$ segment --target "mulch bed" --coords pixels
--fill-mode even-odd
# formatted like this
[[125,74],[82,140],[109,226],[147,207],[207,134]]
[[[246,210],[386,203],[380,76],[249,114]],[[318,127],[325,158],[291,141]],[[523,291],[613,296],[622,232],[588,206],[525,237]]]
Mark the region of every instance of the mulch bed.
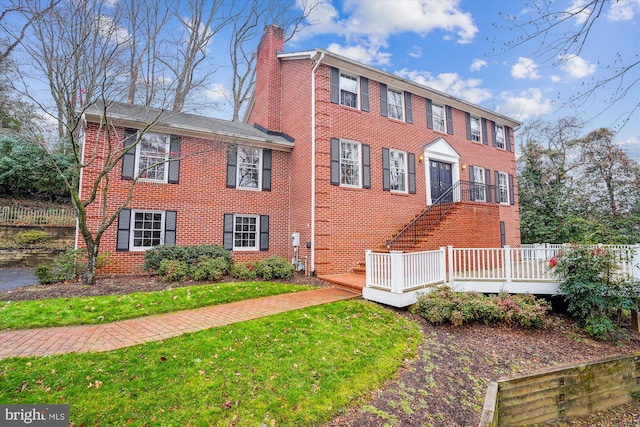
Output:
[[[440,426],[444,427],[477,426],[486,390],[489,383],[498,379],[545,368],[572,364],[640,351],[640,336],[632,332],[617,342],[595,341],[577,329],[571,320],[561,315],[550,315],[547,324],[540,330],[517,329],[504,326],[472,325],[455,328],[448,326],[435,326],[405,310],[395,310],[400,314],[409,317],[419,325],[425,337],[416,359],[407,361],[395,378],[359,401],[326,426]],[[37,285],[13,290],[0,294],[0,300],[20,300],[131,293],[137,291],[152,291],[191,285],[198,282],[165,283],[152,276],[112,277],[100,278],[95,286],[88,287],[76,282],[46,285]],[[636,417],[640,412],[640,403],[636,402],[580,419],[548,424],[555,427],[568,426],[632,426]],[[305,283],[322,287],[327,284],[315,278],[297,276],[290,283]]]

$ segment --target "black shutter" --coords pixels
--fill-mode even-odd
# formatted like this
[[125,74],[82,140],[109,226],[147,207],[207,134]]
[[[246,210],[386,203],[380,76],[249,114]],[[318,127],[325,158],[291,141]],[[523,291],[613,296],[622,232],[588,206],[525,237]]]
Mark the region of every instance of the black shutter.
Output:
[[416,194],[416,185],[415,162],[415,154],[411,153],[408,153],[408,169],[409,191],[410,194]]
[[409,92],[404,92],[405,98],[405,106],[406,122],[409,123],[413,123],[412,114],[412,94]]
[[500,197],[499,178],[499,172],[497,171],[494,172],[495,182],[495,202],[499,204],[500,203],[501,203]]
[[472,139],[471,128],[471,118],[470,113],[466,112],[465,114],[466,130],[466,137],[469,141],[470,140]]
[[334,67],[330,67],[330,101],[333,103],[339,103],[340,94],[339,91],[339,70]]
[[236,188],[237,174],[237,148],[235,145],[231,146],[231,144],[228,148],[227,165],[227,188]]
[[453,119],[452,107],[450,106],[445,106],[447,123],[447,132],[450,136],[454,134]]
[[165,235],[164,244],[168,246],[175,246],[176,242],[177,213],[176,211],[165,211]]
[[262,191],[271,191],[272,171],[272,149],[263,149],[262,174]]
[[336,138],[331,138],[330,147],[330,175],[331,185],[340,185],[340,140]]
[[506,234],[505,223],[504,221],[500,221],[500,233],[501,243],[501,247],[504,247],[506,244]]
[[511,150],[511,141],[510,128],[506,126],[504,127],[505,143],[506,150],[510,152]]
[[[134,180],[135,169],[136,147],[132,147],[122,158],[122,163],[121,178],[127,180]],[[137,130],[133,129],[125,129],[124,134],[123,146],[125,150],[126,149],[135,143],[137,138]]]
[[260,242],[259,251],[269,251],[269,215],[260,215]]
[[483,118],[482,120],[481,118],[482,126],[482,141],[484,145],[488,145],[489,142],[487,130],[487,120]]
[[362,144],[362,157],[363,179],[363,188],[367,189],[371,189],[371,173],[370,150],[370,146],[367,144]]
[[430,99],[426,99],[427,122],[427,126],[429,129],[433,129],[433,125],[432,108],[432,102]]
[[224,248],[228,250],[232,250],[233,248],[234,220],[234,214],[224,214],[223,237],[223,244]]
[[486,197],[486,202],[488,203],[492,203],[492,199],[491,178],[491,172],[489,169],[485,169],[485,177],[486,183],[485,181]]
[[123,209],[120,213],[118,217],[116,251],[129,251],[130,233],[131,209]]
[[475,201],[475,197],[474,192],[475,192],[474,175],[474,168],[473,166],[469,166],[469,183],[470,181],[469,189],[470,201]]
[[382,163],[383,185],[383,191],[390,191],[390,154],[388,148],[382,148]]
[[168,183],[179,183],[180,169],[181,145],[181,136],[171,135],[170,138],[170,149],[169,158],[174,160],[170,160],[168,166]]
[[495,122],[492,122],[492,128],[491,126],[492,132],[492,143],[493,147],[497,147],[496,130],[496,126]]
[[388,117],[388,113],[387,86],[386,84],[380,83],[380,101],[381,115],[385,117]]
[[508,175],[509,189],[509,193],[510,203],[511,205],[515,205],[514,188],[514,176],[511,174]]
[[361,86],[361,110],[364,111],[369,112],[370,107],[369,96],[369,79],[365,78],[366,77],[362,77],[360,78]]

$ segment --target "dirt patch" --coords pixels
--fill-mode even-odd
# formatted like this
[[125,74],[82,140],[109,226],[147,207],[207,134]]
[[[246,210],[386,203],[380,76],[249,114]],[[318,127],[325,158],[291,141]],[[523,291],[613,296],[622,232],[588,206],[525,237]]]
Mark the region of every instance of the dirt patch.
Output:
[[[551,315],[543,328],[538,330],[515,329],[503,326],[474,325],[455,328],[447,326],[435,326],[405,310],[396,310],[399,314],[409,317],[419,325],[425,337],[416,359],[405,361],[405,365],[393,380],[388,381],[383,387],[362,398],[355,406],[334,419],[328,426],[423,426],[446,427],[476,426],[479,420],[487,386],[491,381],[548,367],[567,365],[618,355],[629,354],[640,351],[640,335],[631,333],[616,343],[595,341],[579,331],[571,320],[561,315]],[[100,278],[95,286],[87,287],[78,282],[29,286],[0,294],[0,300],[21,300],[130,293],[138,291],[152,291],[199,284],[195,282],[166,283],[153,276],[113,277]],[[607,426],[631,426],[640,411],[640,403],[636,402],[580,419],[549,424],[554,427]],[[297,275],[289,283],[304,283],[322,287],[328,285],[319,279]]]

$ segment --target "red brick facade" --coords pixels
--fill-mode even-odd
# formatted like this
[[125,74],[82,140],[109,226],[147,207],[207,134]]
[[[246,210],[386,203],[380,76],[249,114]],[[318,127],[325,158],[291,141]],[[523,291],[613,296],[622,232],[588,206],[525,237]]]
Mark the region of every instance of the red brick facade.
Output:
[[[512,131],[508,133],[511,151],[467,139],[467,111],[486,120],[490,127],[494,121],[511,130],[517,122],[483,109],[323,51],[282,54],[284,33],[278,27],[269,27],[259,46],[255,91],[245,122],[294,138],[292,151],[272,149],[271,191],[255,191],[227,188],[228,140],[199,138],[182,135],[179,183],[138,182],[128,209],[175,211],[177,215],[175,239],[177,245],[204,243],[223,244],[225,213],[269,216],[268,251],[233,251],[235,261],[260,259],[274,254],[292,259],[291,232],[300,232],[299,258],[307,261],[314,274],[345,273],[363,259],[365,250],[377,248],[432,202],[428,198],[430,143],[437,141],[456,155],[454,177],[467,182],[471,168],[483,168],[490,171],[492,185],[496,170],[515,177],[516,165]],[[433,248],[449,245],[461,247],[497,247],[501,244],[500,221],[505,223],[505,244],[519,246],[520,241],[517,187],[514,180],[510,204],[482,203],[462,204],[426,245]],[[361,176],[357,186],[336,185],[332,181],[332,140],[354,141],[363,150],[370,149],[368,174],[364,158],[360,164]],[[388,148],[405,152],[409,175],[409,160],[414,159],[415,172],[407,182],[415,181],[415,191],[386,191],[383,187],[383,154]],[[358,109],[332,102],[332,75],[337,68],[368,83],[368,112],[362,98]],[[111,253],[109,265],[101,274],[140,272],[144,252],[117,251],[118,221],[106,231],[101,245],[102,251]],[[408,106],[405,99],[405,117],[402,121],[383,116],[381,112],[381,83],[411,95],[412,124],[407,122]],[[427,126],[427,96],[440,104],[450,106],[453,134],[434,131]],[[122,179],[120,167],[111,172],[108,213],[113,212],[126,197],[131,181]],[[105,135],[96,136],[96,125],[89,122],[86,133],[85,153],[91,153],[97,143],[100,148],[106,147]],[[84,170],[82,196],[86,199],[92,180],[101,165],[99,156],[95,165]],[[96,202],[90,206],[91,226],[96,227],[101,207]],[[115,144],[122,144],[124,129],[122,125],[113,137]],[[370,188],[364,185],[370,176]]]

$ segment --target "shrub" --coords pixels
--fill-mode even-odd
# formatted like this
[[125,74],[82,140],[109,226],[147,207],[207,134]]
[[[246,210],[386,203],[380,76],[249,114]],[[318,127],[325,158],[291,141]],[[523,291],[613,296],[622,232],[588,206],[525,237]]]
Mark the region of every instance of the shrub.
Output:
[[257,275],[265,280],[280,279],[286,280],[292,278],[295,272],[294,267],[289,261],[284,258],[273,256],[258,262],[255,266]]
[[544,317],[549,308],[549,304],[545,300],[537,299],[531,295],[511,295],[503,292],[499,295],[487,296],[472,292],[453,292],[449,287],[441,287],[431,292],[421,295],[416,303],[411,308],[411,312],[422,316],[432,323],[438,324],[449,323],[456,327],[468,323],[480,322],[485,324],[492,323],[499,323],[525,327],[533,327],[537,328],[542,326]]
[[238,263],[234,265],[231,269],[231,276],[238,279],[245,280],[252,280],[257,278],[257,274],[255,266],[253,263],[246,262],[244,263]]
[[38,278],[39,284],[47,284],[52,283],[56,281],[52,271],[51,264],[45,262],[40,264],[36,266],[35,270],[35,274]]
[[223,276],[229,272],[230,267],[225,258],[210,258],[203,256],[199,259],[198,263],[191,268],[191,277],[195,280],[207,280],[216,281],[221,280]]
[[170,282],[183,281],[187,279],[189,271],[189,268],[186,262],[178,260],[172,259],[166,259],[161,261],[159,266],[158,271],[163,281]]
[[[75,280],[83,275],[87,268],[86,261],[86,249],[68,249],[58,255],[53,264],[47,263],[40,264],[36,268],[36,274],[41,284],[45,284],[49,283]],[[108,262],[108,258],[111,254],[100,254],[97,259],[96,266],[98,268],[104,267]]]
[[212,259],[221,258],[225,260],[229,266],[233,265],[233,261],[231,252],[218,245],[201,244],[203,245],[181,246],[157,246],[149,250],[145,254],[145,260],[143,268],[147,270],[159,271],[160,263],[164,260],[177,260],[185,262],[190,266],[196,265],[199,261],[201,257],[207,257]]
[[623,310],[637,310],[640,302],[640,293],[639,282],[628,275],[620,274],[618,264],[625,260],[620,251],[592,248],[585,246],[574,246],[558,254],[553,260],[555,266],[554,273],[562,280],[558,290],[567,303],[567,310],[584,327],[586,332],[599,339],[611,339],[616,337],[620,331],[620,318],[619,313]]
[[14,242],[19,245],[28,245],[45,242],[49,237],[49,235],[46,231],[34,229],[35,230],[31,230],[23,231],[16,233],[13,237]]

